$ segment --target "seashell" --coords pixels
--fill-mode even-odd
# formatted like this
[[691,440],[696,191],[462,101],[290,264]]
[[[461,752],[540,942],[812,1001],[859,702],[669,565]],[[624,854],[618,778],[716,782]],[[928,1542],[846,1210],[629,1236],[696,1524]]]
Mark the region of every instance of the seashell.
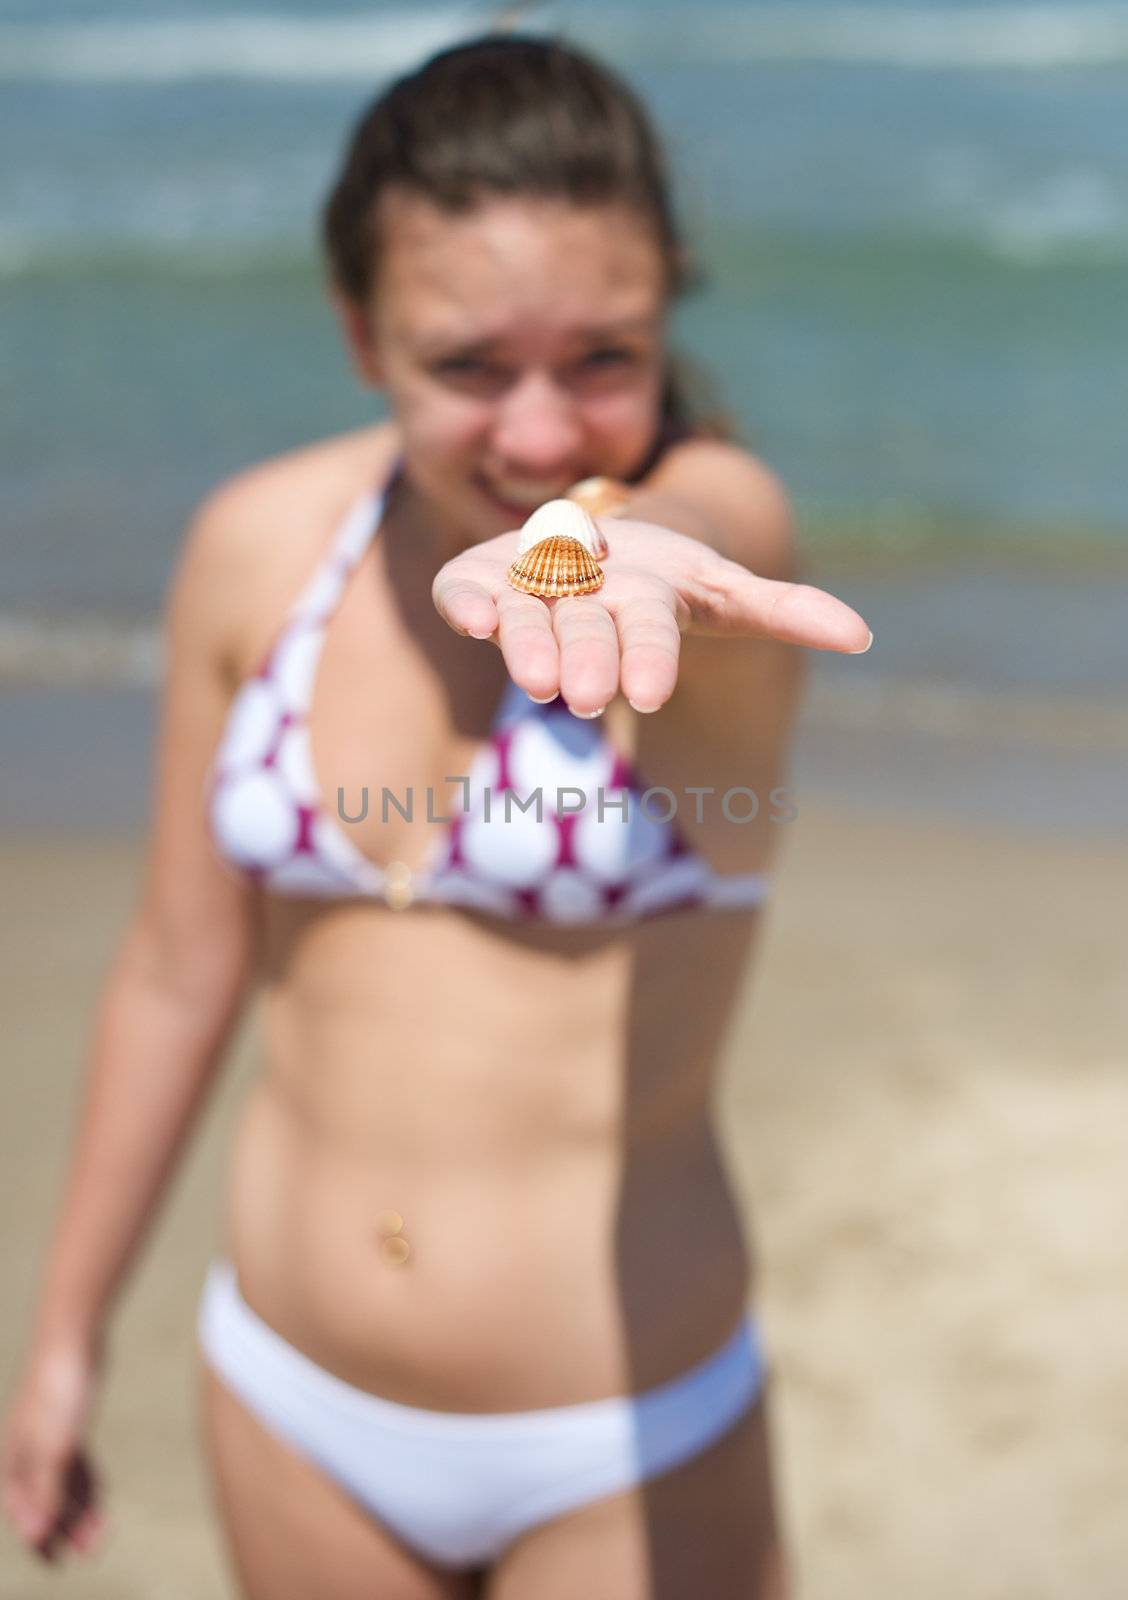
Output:
[[591,556],[595,559],[600,537],[599,532],[589,514],[579,505],[568,499],[557,499],[546,502],[531,515],[521,529],[517,552],[518,556],[524,555],[536,545],[551,536],[567,537],[578,541]]
[[625,505],[630,497],[630,488],[621,481],[604,476],[593,476],[577,482],[566,491],[567,498],[582,506],[591,517],[616,515]]
[[[566,498],[581,506],[591,518],[616,515],[625,507],[630,495],[629,487],[620,481],[604,476],[593,476],[577,482],[566,491]],[[597,560],[602,560],[609,552],[607,541],[598,525],[595,523],[597,543],[592,553]]]
[[591,593],[599,589],[605,580],[602,570],[582,542],[572,537],[553,534],[542,539],[526,552],[519,555],[508,570],[508,581],[516,589],[545,598]]

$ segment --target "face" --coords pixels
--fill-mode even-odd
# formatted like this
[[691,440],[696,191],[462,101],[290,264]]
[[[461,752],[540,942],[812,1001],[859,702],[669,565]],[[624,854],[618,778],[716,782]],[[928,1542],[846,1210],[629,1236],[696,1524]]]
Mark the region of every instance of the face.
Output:
[[402,430],[409,478],[445,531],[460,543],[472,543],[520,525],[535,508],[585,476],[629,477],[643,463],[657,429],[664,370],[665,275],[658,245],[636,213],[621,205],[579,208],[566,202],[492,197],[467,214],[446,214],[419,197],[399,193],[384,200],[380,280],[369,308],[339,307],[355,364],[366,380],[385,391]]

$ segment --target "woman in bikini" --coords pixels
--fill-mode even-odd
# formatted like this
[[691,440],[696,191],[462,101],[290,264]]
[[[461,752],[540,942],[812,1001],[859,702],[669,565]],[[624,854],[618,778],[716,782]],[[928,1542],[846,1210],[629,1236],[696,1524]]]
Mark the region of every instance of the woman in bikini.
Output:
[[[786,498],[771,474],[741,448],[694,430],[671,374],[665,322],[688,270],[646,115],[623,84],[585,56],[554,43],[507,35],[448,50],[392,87],[361,119],[324,217],[334,301],[356,371],[389,399],[392,420],[269,461],[220,486],[192,520],[171,585],[154,818],[142,891],[101,995],[79,1137],[3,1442],[4,1508],[33,1549],[94,1549],[104,1520],[84,1443],[111,1307],[251,990],[263,992],[264,1062],[236,1133],[223,1249],[208,1272],[199,1314],[204,1435],[230,1561],[251,1600],[535,1600],[778,1597],[784,1592],[748,1250],[711,1121],[715,1070],[755,939],[779,822],[792,813],[784,769],[805,646],[853,653],[868,646],[866,624],[835,598],[797,582]],[[622,484],[614,515],[594,512],[602,587],[545,599],[508,581],[522,526],[535,509],[595,475]]]

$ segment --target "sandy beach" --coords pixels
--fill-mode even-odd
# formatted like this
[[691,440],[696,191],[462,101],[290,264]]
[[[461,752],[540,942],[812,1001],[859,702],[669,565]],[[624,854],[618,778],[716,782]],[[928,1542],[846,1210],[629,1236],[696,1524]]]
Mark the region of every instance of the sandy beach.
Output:
[[[734,1031],[720,1108],[733,1171],[761,1260],[760,1302],[774,1364],[775,1422],[784,1504],[804,1600],[951,1600],[1121,1600],[1128,1563],[1128,1528],[1123,1515],[1123,1423],[1128,1414],[1126,1168],[1128,994],[1123,968],[1128,849],[1023,832],[808,806],[779,863],[779,888],[763,930],[759,965]],[[194,1300],[218,1233],[227,1140],[256,1064],[252,1017],[236,1044],[117,1313],[94,1445],[106,1481],[111,1528],[101,1556],[58,1572],[35,1567],[6,1527],[0,1535],[1,1600],[63,1594],[101,1600],[218,1600],[232,1595],[195,1431]],[[0,1145],[0,1261],[7,1313],[0,1328],[0,1382],[8,1393],[63,1166],[82,1052],[99,980],[138,881],[138,846],[109,836],[23,834],[0,847],[6,895],[0,985],[8,1038]]]

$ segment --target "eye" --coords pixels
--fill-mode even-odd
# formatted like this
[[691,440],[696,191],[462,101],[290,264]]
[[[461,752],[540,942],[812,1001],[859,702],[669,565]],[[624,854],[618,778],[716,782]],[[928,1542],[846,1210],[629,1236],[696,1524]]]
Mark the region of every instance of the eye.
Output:
[[451,357],[443,360],[436,364],[436,370],[441,373],[462,374],[473,374],[487,370],[487,364],[480,359],[468,357]]
[[582,392],[600,393],[617,387],[632,380],[638,363],[637,351],[623,346],[607,345],[594,347],[579,357],[570,368],[569,381]]
[[501,392],[509,380],[507,370],[496,362],[471,356],[451,356],[440,360],[433,365],[432,372],[437,379],[453,389],[475,395],[487,395]]

